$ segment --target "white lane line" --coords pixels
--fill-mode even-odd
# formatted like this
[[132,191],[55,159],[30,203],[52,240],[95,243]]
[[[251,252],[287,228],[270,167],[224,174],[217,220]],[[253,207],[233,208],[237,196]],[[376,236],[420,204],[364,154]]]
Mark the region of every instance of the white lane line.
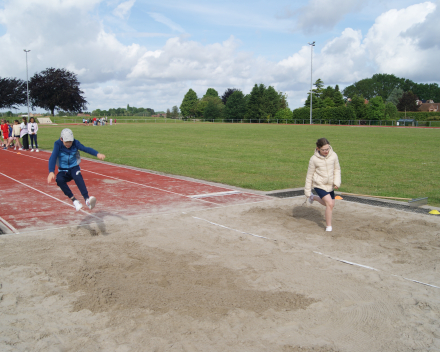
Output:
[[11,230],[16,234],[19,234],[18,230],[15,229],[11,224],[1,217],[0,216],[0,221],[2,222]]
[[[70,207],[71,207],[75,208],[73,204],[70,204],[55,197],[51,196],[51,195],[44,192],[28,185],[15,179],[0,172],[0,176],[1,175],[27,187],[32,189],[47,196],[60,202]],[[101,220],[100,218],[92,214],[81,209],[80,211],[81,211],[86,214],[94,217]]]
[[[178,193],[163,189],[143,184],[118,178],[116,177],[106,175],[92,171],[85,169],[81,169],[83,170],[92,173],[109,178],[137,185],[142,187],[149,188],[169,193],[187,198],[193,199],[192,198],[186,195]],[[200,199],[194,199],[205,203],[216,204],[216,205],[219,203],[211,202],[206,200]]]
[[404,276],[394,275],[392,273],[392,276],[394,276],[402,278],[409,281],[417,283],[428,286],[436,288],[440,288],[440,287],[430,284],[426,283],[420,281],[407,278],[403,277]]
[[369,266],[363,265],[348,261],[337,258],[332,257],[328,255],[324,254],[320,252],[313,251],[314,253],[322,255],[334,260],[335,260],[348,264],[361,267],[372,270],[376,271],[380,271],[377,269],[373,268]]
[[224,196],[226,195],[239,194],[243,192],[237,191],[224,191],[226,192],[221,192],[209,193],[194,195],[188,196],[191,198],[196,198],[196,199],[208,197]]
[[222,225],[212,222],[208,220],[193,216],[193,218],[207,222],[216,226],[231,230],[244,234],[250,235],[256,237],[265,239],[276,242],[277,241],[263,236],[256,235],[251,233],[245,232],[238,230]]

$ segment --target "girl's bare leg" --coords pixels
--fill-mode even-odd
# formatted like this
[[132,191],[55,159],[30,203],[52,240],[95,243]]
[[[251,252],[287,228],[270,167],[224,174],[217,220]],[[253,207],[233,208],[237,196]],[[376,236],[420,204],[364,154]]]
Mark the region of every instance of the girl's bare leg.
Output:
[[324,201],[318,196],[314,195],[313,198],[313,200],[318,202],[322,205],[324,206],[326,205]]
[[332,212],[335,204],[335,200],[331,198],[331,197],[329,194],[322,198],[322,199],[325,203],[326,208],[325,213],[326,222],[326,226],[331,226],[332,218]]
[[22,146],[20,142],[20,138],[16,137],[15,139],[16,143],[19,148],[22,148]]

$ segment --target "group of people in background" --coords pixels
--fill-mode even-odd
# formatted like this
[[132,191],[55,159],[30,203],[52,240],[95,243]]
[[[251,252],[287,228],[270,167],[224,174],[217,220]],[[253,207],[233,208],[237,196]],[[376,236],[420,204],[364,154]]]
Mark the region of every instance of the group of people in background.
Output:
[[[83,124],[87,125],[88,126],[90,124],[94,126],[98,126],[99,125],[103,126],[108,123],[108,118],[106,117],[98,118],[94,117],[89,119],[83,118]],[[113,119],[110,119],[110,125],[112,125],[113,121]],[[116,119],[114,121],[116,124]]]
[[[1,145],[6,151],[8,148],[12,148],[15,150],[27,150],[39,152],[37,139],[38,125],[35,121],[34,117],[30,118],[28,123],[27,117],[23,117],[20,125],[19,120],[14,120],[12,125],[9,120],[1,119]],[[29,143],[29,137],[30,139],[30,146]]]

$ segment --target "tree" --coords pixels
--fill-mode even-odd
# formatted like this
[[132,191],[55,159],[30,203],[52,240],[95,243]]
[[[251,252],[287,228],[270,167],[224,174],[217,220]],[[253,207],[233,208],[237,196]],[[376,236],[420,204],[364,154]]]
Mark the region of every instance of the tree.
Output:
[[206,96],[204,97],[198,101],[196,109],[196,116],[200,117],[203,116],[206,118],[205,115],[205,111],[207,107],[210,102],[214,105],[218,111],[220,115],[222,114],[224,107],[224,106],[221,100],[218,96],[216,97],[210,96]]
[[238,90],[235,88],[228,88],[224,93],[221,98],[224,105],[226,105],[227,101],[230,96],[231,95],[236,91]]
[[244,118],[246,111],[246,102],[245,98],[243,94],[240,90],[235,90],[229,97],[226,104],[225,109],[225,116],[227,119],[234,120],[239,120]]
[[209,99],[206,107],[204,110],[203,115],[204,119],[212,120],[216,119],[220,117],[220,111],[217,105],[214,100],[215,99]]
[[181,112],[184,117],[191,117],[196,115],[196,111],[198,102],[198,99],[197,95],[195,91],[191,89],[189,89],[184,98],[180,107]]
[[[322,107],[322,103],[320,99],[317,98],[315,94],[312,94],[312,109],[320,108]],[[310,108],[310,93],[308,93],[308,97],[305,102],[304,106]]]
[[398,111],[396,105],[391,102],[387,102],[385,105],[384,116],[385,114],[385,119],[393,119],[397,118],[398,114]]
[[169,108],[166,110],[166,118],[171,118],[171,112]]
[[266,119],[265,111],[262,109],[263,101],[263,97],[265,89],[265,86],[262,84],[259,85],[255,84],[250,94],[249,99],[247,103],[245,118],[248,120],[257,119],[255,120],[262,119]]
[[275,119],[280,120],[290,120],[293,118],[293,114],[291,110],[288,108],[284,108],[279,110],[278,111],[275,115]]
[[357,119],[366,119],[367,117],[367,106],[365,103],[365,98],[362,96],[356,95],[351,98],[351,102],[348,106],[352,107],[355,113]]
[[177,119],[179,116],[179,110],[177,106],[173,106],[172,109],[171,114],[172,118]]
[[386,101],[386,102],[394,104],[396,107],[399,102],[399,100],[402,96],[404,92],[403,91],[401,88],[394,88],[393,90],[388,97]]
[[327,98],[333,99],[335,93],[335,89],[330,86],[329,86],[323,90],[321,95],[320,98],[320,99],[325,100]]
[[397,109],[400,111],[416,111],[418,110],[418,106],[416,102],[417,99],[418,101],[418,97],[411,91],[407,92],[405,92],[399,100],[399,102],[397,105]]
[[326,98],[322,101],[322,107],[326,107],[324,108],[331,107],[335,107],[335,104],[332,98],[328,97]]
[[367,115],[369,120],[380,120],[384,119],[385,115],[385,105],[382,98],[383,97],[377,96],[370,99],[367,109]]
[[218,97],[218,93],[215,89],[211,88],[208,88],[204,96],[205,97],[211,96],[212,97]]
[[320,78],[315,81],[314,86],[317,88],[312,89],[313,93],[317,96],[318,99],[321,98],[321,95],[323,92],[324,83]]
[[7,108],[12,108],[14,109],[21,105],[27,105],[26,83],[20,79],[12,78],[0,78],[0,109]]
[[340,91],[335,89],[334,95],[333,96],[333,100],[336,107],[343,106],[345,105],[345,102],[342,95]]
[[83,91],[80,89],[76,74],[65,69],[49,68],[39,73],[36,73],[29,81],[30,99],[32,103],[32,107],[39,107],[50,111],[52,116],[54,116],[54,110],[62,110],[74,113],[80,112],[86,109],[87,102],[83,96]]
[[271,86],[270,86],[266,88],[268,89],[264,89],[263,93],[262,102],[262,108],[264,111],[265,115],[270,117],[272,119],[280,108],[280,96],[278,92]]

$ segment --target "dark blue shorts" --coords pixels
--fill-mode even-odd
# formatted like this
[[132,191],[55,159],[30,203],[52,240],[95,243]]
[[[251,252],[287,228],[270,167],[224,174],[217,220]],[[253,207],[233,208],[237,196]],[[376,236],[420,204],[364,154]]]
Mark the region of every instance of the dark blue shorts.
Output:
[[327,195],[330,194],[331,198],[334,199],[335,199],[335,195],[334,191],[328,192],[322,189],[318,188],[314,188],[315,191],[321,199]]

